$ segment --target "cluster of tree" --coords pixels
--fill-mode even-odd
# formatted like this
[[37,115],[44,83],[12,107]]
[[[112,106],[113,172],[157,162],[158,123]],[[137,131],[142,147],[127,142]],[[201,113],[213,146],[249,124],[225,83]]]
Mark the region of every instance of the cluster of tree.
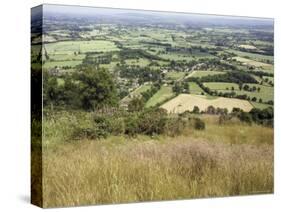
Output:
[[172,46],[170,43],[165,43],[154,41],[140,41],[140,43],[145,44],[159,46],[167,47],[168,48]]
[[243,88],[243,90],[250,92],[260,92],[260,87],[252,86],[251,88],[249,85],[245,84],[242,88]]
[[146,91],[145,91],[141,93],[141,97],[135,97],[129,102],[128,107],[128,111],[131,112],[135,112],[144,110],[145,103],[159,90],[161,85],[157,83],[155,83],[151,88]]
[[[219,96],[229,98],[236,98],[251,101],[255,102],[264,103],[268,104],[273,105],[273,101],[270,100],[266,102],[265,102],[261,99],[263,98],[251,97],[246,94],[238,94],[234,91],[234,87],[232,87],[230,92],[225,92],[214,90],[212,90],[204,85],[201,81],[197,81],[197,83],[205,93],[206,93],[213,96]],[[255,91],[260,92],[260,88],[255,87],[255,86],[251,88],[247,85],[242,86],[241,82],[239,85],[239,90],[243,89],[246,91],[257,92]]]
[[142,92],[141,94],[145,102],[146,102],[160,89],[161,85],[160,83],[154,83],[151,87],[151,88],[146,91]]
[[99,56],[100,52],[87,52],[85,57],[82,62],[82,64],[78,66],[78,69],[80,69],[86,66],[87,67],[99,67],[100,64],[107,64],[111,63],[112,59],[112,53],[109,53],[104,55],[100,55]]
[[274,111],[272,107],[267,107],[269,108],[263,109],[254,108],[249,112],[245,112],[237,108],[234,110],[233,110],[232,114],[235,115],[243,122],[250,123],[248,124],[254,123],[263,125],[273,127],[274,123]]
[[199,64],[204,64],[204,66],[200,67],[200,69],[203,68],[204,70],[208,70],[214,68],[217,70],[228,70],[239,71],[238,67],[227,62],[223,61],[219,58],[200,58],[199,60],[191,61],[190,65],[193,67]]
[[272,86],[274,86],[274,82],[270,80],[267,78],[265,78],[264,81]]
[[[91,127],[86,127],[77,125],[72,135],[72,139],[80,139],[86,137],[91,139],[95,139],[103,137],[107,137],[109,135],[122,135],[134,136],[140,134],[149,135],[149,136],[162,134],[170,136],[174,136],[179,135],[186,129],[187,125],[187,120],[181,117],[169,116],[166,111],[167,110],[156,108],[151,109],[147,109],[139,112],[117,112],[113,114],[109,114],[95,113],[93,115]],[[199,119],[196,122],[196,127],[194,126],[195,129],[202,130],[205,128],[205,123]]]
[[186,113],[202,114],[218,115],[224,115],[228,114],[228,112],[227,108],[218,108],[220,107],[215,108],[214,106],[210,105],[210,107],[209,105],[205,111],[200,111],[199,107],[198,106],[194,106],[193,110],[191,111],[187,111],[183,113]]
[[207,53],[209,50],[209,48],[204,47],[200,46],[184,47],[172,47],[171,45],[167,47],[166,48],[166,53],[171,52],[186,53],[191,54],[195,54],[199,52],[202,53]]
[[162,79],[162,75],[160,70],[156,69],[152,69],[148,67],[141,67],[131,66],[124,64],[126,65],[120,65],[115,69],[120,73],[120,77],[130,79],[139,79],[139,83],[141,84],[145,82],[151,81],[153,82],[158,81]]
[[173,86],[172,88],[173,92],[177,94],[177,95],[181,93],[188,93],[190,92],[189,87],[189,85],[187,81],[176,81]]
[[121,60],[132,59],[145,58],[151,60],[159,60],[168,61],[156,55],[151,54],[144,50],[140,49],[131,49],[122,47],[124,48],[120,51],[118,53]]
[[52,108],[55,106],[61,106],[78,109],[90,110],[94,110],[107,105],[111,106],[115,106],[118,104],[118,100],[117,93],[113,79],[110,73],[104,70],[87,69],[76,72],[70,76],[68,75],[60,76],[64,83],[60,85],[56,76],[51,76],[48,72],[44,72],[44,85],[43,100],[44,106],[49,106]]
[[198,78],[189,78],[187,79],[191,81],[210,82],[230,82],[239,84],[248,83],[258,83],[256,79],[254,77],[247,73],[242,71],[231,71],[229,72],[224,73],[226,74],[211,75],[202,77],[198,79]]
[[249,123],[249,124],[253,123],[260,124],[268,126],[273,127],[274,119],[274,111],[272,107],[267,107],[269,108],[263,109],[254,108],[249,112],[244,112],[242,109],[234,107],[232,111],[230,112],[225,108],[216,108],[212,106],[210,106],[204,111],[200,111],[199,107],[198,106],[194,106],[193,110],[184,112],[182,115],[189,114],[187,113],[201,114],[220,115],[219,121],[220,125],[230,120],[234,117],[238,117],[240,121]]
[[261,78],[264,76],[271,77],[275,76],[274,75],[273,73],[270,73],[262,71],[263,70],[255,71],[250,70],[248,71],[247,72],[247,73],[255,75]]

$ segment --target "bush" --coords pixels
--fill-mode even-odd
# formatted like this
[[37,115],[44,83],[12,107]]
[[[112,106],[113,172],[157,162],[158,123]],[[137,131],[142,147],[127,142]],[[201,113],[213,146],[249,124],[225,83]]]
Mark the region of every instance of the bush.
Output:
[[199,130],[204,130],[205,128],[205,122],[198,118],[195,118],[194,121],[194,129]]
[[71,137],[71,139],[77,140],[86,139],[95,139],[99,138],[98,133],[97,135],[97,130],[94,128],[88,128],[80,127],[76,127],[73,131]]
[[139,119],[139,128],[140,132],[147,135],[160,134],[164,133],[167,120],[167,114],[166,110],[157,108],[159,109],[153,109],[153,110],[142,113]]
[[169,136],[175,136],[179,135],[183,132],[186,127],[186,121],[183,120],[185,119],[183,119],[179,117],[180,118],[169,118],[166,122],[166,124],[164,133]]
[[135,136],[138,132],[139,134],[139,121],[137,115],[132,114],[127,117],[126,117],[124,121],[125,125],[125,134],[129,135],[130,136]]
[[145,102],[144,102],[143,98],[135,98],[131,100],[128,105],[128,111],[130,112],[134,112],[143,110]]
[[251,124],[252,122],[252,118],[251,114],[245,112],[241,112],[239,116],[239,119],[243,122],[247,122],[245,123]]
[[125,132],[125,127],[124,118],[120,117],[114,117],[109,120],[109,130],[110,134],[114,135],[118,135],[126,133]]

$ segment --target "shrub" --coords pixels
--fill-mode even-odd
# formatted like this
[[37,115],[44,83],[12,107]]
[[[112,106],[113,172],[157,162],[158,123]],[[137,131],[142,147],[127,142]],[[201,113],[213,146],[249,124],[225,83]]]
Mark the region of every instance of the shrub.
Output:
[[252,118],[251,114],[245,112],[241,112],[239,116],[238,116],[241,121],[244,122],[251,124],[252,122]]
[[110,128],[109,130],[112,135],[117,135],[124,134],[125,132],[125,127],[124,118],[120,117],[112,117],[109,121],[109,128]]
[[86,139],[95,139],[99,138],[98,133],[97,135],[97,130],[94,128],[88,128],[80,127],[76,127],[73,131],[71,137],[71,139],[77,140]]
[[126,117],[124,121],[125,125],[125,134],[129,135],[130,136],[135,136],[138,132],[139,134],[139,121],[137,116],[133,114],[132,114],[127,117]]
[[194,121],[194,129],[199,130],[204,130],[205,128],[205,122],[198,118],[195,118]]
[[181,134],[184,130],[186,126],[186,121],[180,117],[176,118],[171,118],[167,119],[164,133],[169,136],[176,136]]
[[141,133],[148,135],[158,134],[162,134],[165,130],[165,128],[167,120],[167,114],[166,110],[157,108],[158,109],[153,109],[153,110],[142,113],[139,119],[139,129]]
[[144,102],[143,98],[135,98],[131,100],[128,105],[128,111],[131,112],[139,111],[143,110],[145,102]]
[[196,114],[197,114],[201,111],[200,110],[198,106],[194,106],[193,111],[192,112]]

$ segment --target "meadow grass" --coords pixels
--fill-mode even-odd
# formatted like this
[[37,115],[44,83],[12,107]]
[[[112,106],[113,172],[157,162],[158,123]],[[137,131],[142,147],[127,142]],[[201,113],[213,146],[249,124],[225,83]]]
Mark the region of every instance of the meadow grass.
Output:
[[236,120],[223,125],[218,125],[218,118],[214,116],[201,116],[207,125],[205,130],[199,131],[189,128],[179,137],[156,136],[152,137],[140,135],[132,138],[124,136],[111,136],[106,139],[94,140],[86,140],[70,141],[68,135],[74,123],[81,124],[80,120],[86,120],[89,114],[85,113],[78,118],[65,118],[66,114],[43,121],[45,137],[43,141],[52,140],[55,144],[43,147],[43,207],[54,207],[111,203],[117,203],[179,199],[240,195],[246,195],[258,193],[273,193],[273,129],[256,125],[249,126]]

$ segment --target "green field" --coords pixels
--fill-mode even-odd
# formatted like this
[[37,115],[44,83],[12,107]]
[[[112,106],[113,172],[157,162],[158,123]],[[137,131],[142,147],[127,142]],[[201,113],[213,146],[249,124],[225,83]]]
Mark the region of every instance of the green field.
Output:
[[74,60],[81,61],[85,58],[86,55],[84,54],[77,54],[76,56],[73,52],[73,54],[52,54],[49,56],[51,61],[53,60],[58,61],[70,61]]
[[227,52],[230,52],[235,54],[241,57],[247,57],[251,59],[260,61],[263,60],[268,60],[272,62],[273,62],[274,58],[273,56],[262,55],[260,54],[246,52],[235,50],[227,50]]
[[117,64],[117,62],[112,62],[114,61],[110,62],[109,64],[100,64],[99,66],[100,68],[104,68],[110,71],[113,71]]
[[124,97],[121,101],[124,102],[129,102],[132,98],[136,97],[140,97],[141,93],[146,91],[150,89],[151,87],[151,85],[147,84],[146,85],[142,85],[134,90],[135,91],[132,91],[128,96]]
[[256,68],[258,70],[262,70],[260,71],[271,73],[271,75],[274,71],[274,66],[272,64],[264,63],[266,62],[261,62],[254,60],[238,56],[237,57],[233,57],[232,59],[237,61],[241,63],[244,66],[250,66]]
[[[254,97],[256,97],[258,103],[259,99],[262,99],[263,102],[272,101],[274,100],[274,88],[270,86],[265,86],[257,84],[247,84],[251,87],[255,86],[257,89],[259,86],[260,90],[261,91],[249,91],[241,90],[237,89],[233,91],[238,95],[245,95],[245,94],[252,99]],[[223,89],[217,90],[223,93],[225,93],[232,92],[230,88],[229,90]],[[214,90],[216,89],[211,89]]]
[[45,46],[46,50],[49,55],[56,54],[72,54],[75,52],[85,53],[88,52],[104,52],[117,51],[119,50],[114,43],[114,42],[103,40],[92,40],[90,41],[65,41],[45,44]]
[[172,87],[168,86],[163,86],[148,100],[145,106],[145,107],[149,108],[148,107],[156,106],[155,105],[164,101],[174,96],[175,95],[172,90]]
[[141,93],[146,91],[150,89],[151,87],[152,86],[148,84],[144,84],[146,85],[143,85],[139,87],[135,90],[133,92],[134,95],[138,95],[141,94]]
[[129,59],[125,60],[126,64],[129,65],[133,65],[137,66],[144,67],[150,64],[150,60],[142,58],[138,59]]
[[235,90],[239,90],[239,85],[235,83],[228,83],[212,82],[207,82],[202,84],[205,84],[203,85],[211,89],[212,90],[232,90],[232,88]]
[[271,105],[266,104],[255,102],[251,102],[251,103],[254,107],[262,110],[267,108],[270,107],[274,107]]
[[268,81],[269,82],[275,83],[274,82],[274,78],[272,77],[267,76],[263,76],[262,79],[267,79]]
[[69,60],[71,61],[48,61],[42,66],[47,69],[57,67],[61,67],[59,68],[66,67],[64,66],[74,67],[82,63],[82,61],[76,60],[78,61],[74,60]]
[[185,75],[187,73],[183,72],[169,71],[171,72],[167,72],[165,75],[165,78],[171,80],[177,80],[182,79]]
[[205,93],[196,82],[188,82],[189,88],[190,93],[192,94],[196,94],[201,95],[202,93],[206,94]]
[[273,101],[274,99],[274,88],[270,86],[266,86],[255,84],[249,84],[249,83],[247,84],[251,87],[255,86],[256,88],[260,88],[260,92],[246,92],[246,94],[252,98],[253,97],[255,97],[259,99],[260,98],[264,101],[271,101],[269,100]]
[[221,74],[225,74],[225,72],[217,71],[193,71],[188,75],[188,79],[190,77],[194,77],[198,78],[207,76],[211,75],[209,76]]

